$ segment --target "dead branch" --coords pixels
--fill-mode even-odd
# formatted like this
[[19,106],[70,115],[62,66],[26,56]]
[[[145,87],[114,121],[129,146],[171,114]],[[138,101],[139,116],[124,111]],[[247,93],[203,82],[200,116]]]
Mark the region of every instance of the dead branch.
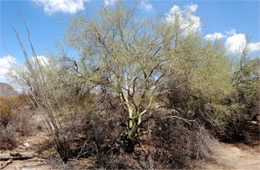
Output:
[[10,159],[5,162],[0,164],[0,169],[3,169],[7,166],[13,162],[13,159]]
[[12,152],[14,153],[4,154],[0,154],[0,161],[6,161],[11,159],[14,160],[22,160],[34,158],[36,156],[32,153],[26,153]]
[[177,116],[168,116],[161,118],[163,119],[172,118],[176,118],[182,120],[188,124],[191,125],[193,124],[190,122],[193,122],[198,126],[200,135],[201,135],[201,127],[197,121],[195,120],[191,120],[187,119]]
[[182,120],[190,125],[192,124],[190,123],[196,121],[194,120],[190,120],[183,118],[182,118],[178,116],[167,116],[162,118],[163,119],[172,118],[176,118]]

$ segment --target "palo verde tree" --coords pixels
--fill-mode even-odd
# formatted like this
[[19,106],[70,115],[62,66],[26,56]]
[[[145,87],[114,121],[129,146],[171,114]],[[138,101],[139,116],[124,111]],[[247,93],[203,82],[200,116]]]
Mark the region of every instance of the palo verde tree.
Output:
[[68,30],[67,41],[70,46],[76,48],[80,53],[80,62],[74,61],[73,67],[81,77],[85,79],[87,83],[95,84],[97,93],[101,88],[109,89],[111,95],[119,96],[128,114],[128,126],[123,136],[123,142],[128,151],[133,151],[144,116],[148,115],[155,98],[161,94],[166,94],[170,91],[179,89],[186,85],[188,90],[193,94],[187,96],[199,96],[200,99],[205,97],[209,102],[202,102],[223,108],[219,105],[224,96],[231,93],[230,67],[228,60],[223,51],[217,49],[220,47],[216,44],[205,43],[189,18],[189,10],[185,16],[181,16],[177,14],[172,18],[161,19],[153,21],[135,16],[136,6],[130,8],[125,6],[125,4],[119,2],[113,7],[106,7],[100,10],[98,14],[92,17],[84,16],[78,16],[73,19]]
[[135,14],[136,6],[129,8],[124,7],[124,4],[118,2],[115,7],[106,7],[99,12],[96,16],[92,17],[78,16],[73,19],[69,28],[67,38],[69,45],[75,48],[81,52],[80,62],[76,64],[80,75],[84,75],[88,77],[88,81],[96,84],[96,90],[106,87],[106,89],[110,89],[111,94],[119,96],[122,103],[123,103],[128,114],[128,126],[126,131],[123,135],[123,141],[127,151],[133,151],[134,147],[144,115],[148,114],[156,96],[160,92],[159,88],[167,81],[166,77],[167,73],[168,55],[164,54],[168,51],[163,49],[165,48],[163,43],[165,38],[158,31],[158,25],[154,24],[150,21],[145,19],[136,19]]

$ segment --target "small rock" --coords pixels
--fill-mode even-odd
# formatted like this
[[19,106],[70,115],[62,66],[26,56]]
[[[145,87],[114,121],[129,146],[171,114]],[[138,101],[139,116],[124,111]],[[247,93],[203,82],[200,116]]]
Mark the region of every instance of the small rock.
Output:
[[29,143],[25,142],[27,143],[23,143],[23,146],[28,147],[29,147]]

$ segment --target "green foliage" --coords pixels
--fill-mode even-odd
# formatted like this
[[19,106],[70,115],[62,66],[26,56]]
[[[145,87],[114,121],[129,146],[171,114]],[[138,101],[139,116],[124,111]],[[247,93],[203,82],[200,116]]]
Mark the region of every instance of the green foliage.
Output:
[[249,97],[255,97],[259,96],[260,92],[259,93],[259,88],[260,78],[259,80],[260,74],[260,59],[258,58],[254,58],[256,59],[249,59],[242,61],[241,59],[241,62],[239,70],[234,73],[233,77],[233,81],[234,85],[239,93],[243,93],[245,95]]
[[211,126],[224,127],[225,125],[225,118],[233,112],[238,105],[235,103],[226,102],[227,99],[232,97],[236,92],[232,83],[232,64],[221,42],[205,42],[198,33],[187,36],[181,36],[176,39],[179,40],[174,42],[174,46],[170,46],[169,51],[172,51],[171,61],[169,64],[169,69],[172,73],[168,79],[170,79],[166,87],[170,89],[168,95],[168,106],[169,106],[182,112],[181,114],[186,117],[189,110],[193,112],[205,121]]

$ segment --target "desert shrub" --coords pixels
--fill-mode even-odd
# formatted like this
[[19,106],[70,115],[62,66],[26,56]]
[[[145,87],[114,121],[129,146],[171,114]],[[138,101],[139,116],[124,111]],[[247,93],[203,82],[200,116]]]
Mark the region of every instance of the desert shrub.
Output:
[[22,136],[27,136],[32,135],[35,131],[36,123],[35,125],[32,118],[33,114],[29,112],[32,110],[27,111],[29,110],[24,109],[23,111],[25,111],[22,113],[16,112],[14,117],[13,118],[10,122],[9,124],[14,127],[15,132]]
[[5,98],[1,97],[0,100],[0,122],[1,126],[6,127],[7,125],[13,117],[13,113],[12,110],[14,106],[14,104],[11,98]]
[[207,146],[204,140],[208,133],[194,121],[172,117],[173,114],[169,114],[169,110],[165,113],[162,111],[153,111],[153,114],[150,114],[150,119],[148,116],[144,117],[144,121],[140,129],[139,137],[135,146],[134,152],[130,153],[125,150],[122,139],[124,136],[126,126],[126,115],[127,113],[122,105],[118,105],[117,100],[119,99],[109,99],[103,102],[102,109],[94,113],[82,114],[78,115],[77,127],[73,133],[75,136],[71,142],[75,145],[71,152],[72,156],[77,158],[94,156],[96,159],[96,168],[117,169],[143,169],[182,168],[188,168],[191,159],[201,159],[207,157]]
[[[116,97],[105,94],[95,95],[96,102],[92,105],[88,104],[88,108],[80,105],[81,109],[75,114],[69,115],[67,123],[71,125],[64,129],[64,133],[70,135],[70,142],[71,144],[69,156],[71,157],[78,158],[95,157],[95,168],[120,169],[133,168],[137,168],[141,169],[137,159],[133,159],[132,155],[126,152],[123,144],[122,137],[124,133],[127,126],[126,122],[127,112],[123,105],[119,103],[120,99]],[[70,123],[69,120],[74,120]],[[74,128],[69,128],[72,126]]]
[[168,92],[159,97],[165,106],[177,110],[183,117],[195,119],[209,128],[213,129],[217,129],[221,128],[224,129],[227,123],[226,118],[234,112],[238,105],[232,98],[236,91],[233,87],[232,80],[232,64],[229,60],[228,54],[226,54],[225,49],[220,42],[213,43],[200,41],[197,36],[189,38],[188,40],[183,39],[184,42],[188,41],[190,43],[180,43],[176,50],[180,50],[176,55],[176,60],[179,61],[175,63],[173,69],[176,74],[172,74],[175,78],[168,82],[164,88],[169,88]]
[[29,135],[31,134],[33,129],[32,127],[31,116],[30,110],[26,109],[28,103],[27,102],[27,96],[21,95],[17,95],[19,96],[8,97],[4,97],[0,98],[0,142],[3,150],[9,149],[13,149],[17,144],[18,143],[16,139],[19,135],[23,136],[25,135]]
[[236,95],[234,99],[241,106],[235,110],[234,113],[227,117],[227,128],[217,133],[218,137],[222,140],[228,142],[244,142],[249,144],[253,142],[259,140],[260,129],[259,131],[257,116],[259,116],[260,111],[259,109],[260,99],[259,82],[260,84],[259,73],[260,60],[258,58],[252,59],[243,57],[240,61],[240,65],[238,69],[234,72],[233,77],[233,85],[236,90]]
[[[84,153],[89,156],[93,156],[100,152],[104,153],[109,152],[113,152],[114,147],[120,142],[120,136],[122,131],[127,125],[125,124],[126,118],[125,119],[126,112],[123,106],[117,103],[118,99],[116,98],[112,98],[105,100],[101,97],[95,105],[99,105],[102,103],[102,107],[96,107],[94,112],[89,112],[86,114],[79,114],[77,118],[79,121],[75,123],[81,126],[74,126],[79,128],[74,132],[83,132],[83,134],[88,140],[82,140],[83,143],[88,142],[88,144],[85,144],[85,148],[80,149],[81,151],[78,150],[74,153],[79,154],[76,156],[85,156],[80,153]],[[78,145],[83,146],[83,144]]]
[[6,97],[0,97],[0,124],[5,127],[6,127],[9,122],[17,115],[15,114],[20,114],[20,112],[24,112],[25,108],[26,107],[28,103],[28,99],[27,96],[23,95],[16,95],[18,96]]
[[208,154],[208,149],[206,140],[209,136],[208,132],[194,120],[185,119],[185,118],[177,116],[168,110],[159,110],[153,114],[153,118],[144,125],[150,127],[147,132],[142,138],[141,144],[145,147],[148,154],[147,157],[143,161],[143,163],[146,162],[144,168],[150,168],[152,167],[156,169],[159,168],[183,169],[191,168],[190,165],[191,160],[207,158]]
[[0,126],[0,150],[11,150],[17,146],[18,142],[16,138],[15,137],[15,129],[14,131],[13,126],[5,126],[7,127]]

